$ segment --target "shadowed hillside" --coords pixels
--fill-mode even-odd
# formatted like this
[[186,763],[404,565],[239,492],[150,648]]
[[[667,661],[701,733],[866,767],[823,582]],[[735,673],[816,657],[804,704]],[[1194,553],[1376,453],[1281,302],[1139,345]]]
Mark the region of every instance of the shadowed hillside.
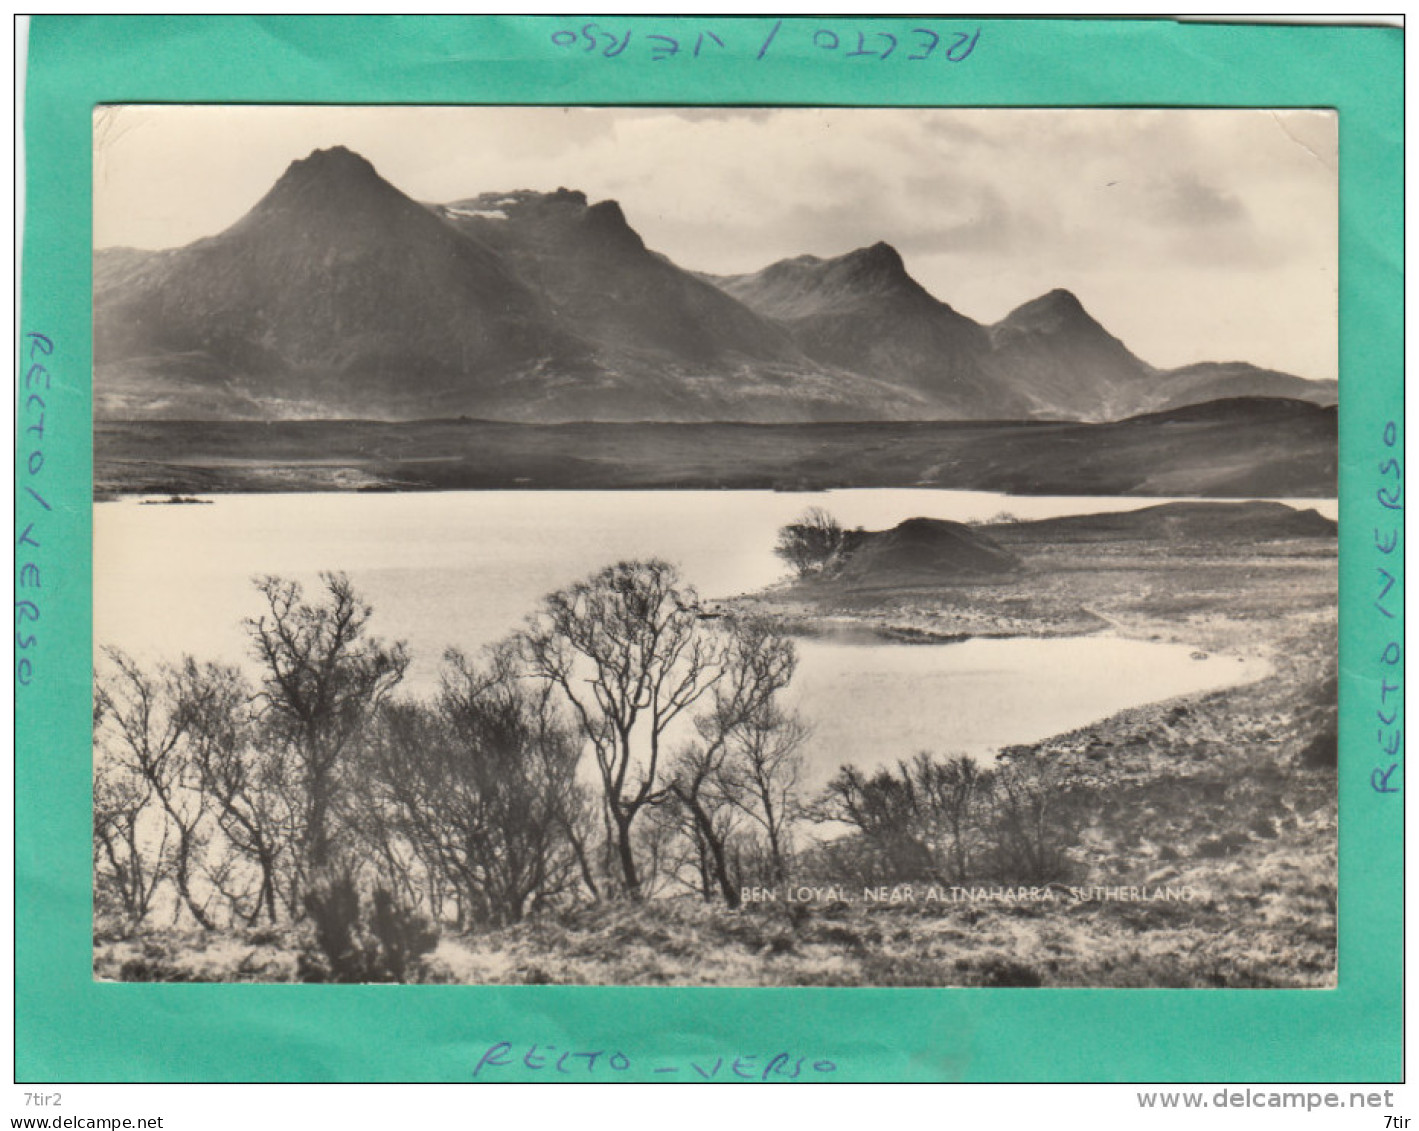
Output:
[[1299,510],[1281,503],[1261,501],[1239,503],[1172,503],[1125,512],[1076,515],[1033,521],[992,525],[989,529],[991,537],[1007,544],[1014,541],[1048,541],[1059,544],[1125,540],[1199,543],[1216,540],[1242,540],[1263,541],[1296,538],[1336,538],[1338,524],[1312,509]]
[[[101,414],[163,415],[188,409],[194,400],[215,415],[323,415],[427,413],[431,408],[507,398],[506,384],[539,363],[573,368],[582,363],[585,349],[555,326],[546,301],[516,277],[499,254],[453,230],[383,180],[363,157],[337,147],[296,162],[246,216],[219,235],[171,252],[101,254],[96,272],[95,323],[98,404]],[[166,384],[154,391],[147,376],[161,374]]]
[[822,362],[854,370],[879,374],[896,383],[925,392],[945,415],[961,418],[1018,418],[1030,415],[1031,402],[994,377],[985,364],[991,345],[985,329],[933,297],[908,274],[899,252],[881,242],[830,260],[804,256],[779,262],[757,273],[715,279],[718,285],[754,310],[784,327],[807,354]]
[[889,530],[864,533],[835,576],[847,585],[857,582],[887,585],[903,585],[961,575],[990,575],[1009,572],[1019,567],[1018,560],[989,537],[963,524],[939,519],[912,518]]
[[831,259],[803,255],[733,278],[696,275],[648,248],[615,200],[592,203],[578,190],[487,192],[448,204],[414,202],[349,149],[334,147],[296,161],[246,216],[220,234],[173,250],[101,249],[94,256],[95,406],[100,420],[420,419],[459,416],[526,422],[627,421],[1110,420],[1153,409],[1225,396],[1265,394],[1328,402],[1335,387],[1232,362],[1161,372],[1135,357],[1087,313],[1076,297],[1059,289],[1025,304],[995,326],[980,326],[922,288],[896,250],[882,241]]
[[1258,400],[1192,408],[1113,424],[892,422],[771,425],[670,423],[529,425],[475,420],[418,421],[102,422],[95,426],[96,494],[298,490],[620,489],[705,488],[809,490],[852,487],[929,487],[1063,495],[1193,495],[1217,497],[1335,497],[1337,446],[1335,410],[1293,401]]
[[1035,415],[1096,420],[1116,419],[1152,406],[1158,393],[1156,371],[1136,357],[1087,313],[1075,295],[1065,290],[1055,290],[1018,308],[990,329],[992,371],[1029,401]]

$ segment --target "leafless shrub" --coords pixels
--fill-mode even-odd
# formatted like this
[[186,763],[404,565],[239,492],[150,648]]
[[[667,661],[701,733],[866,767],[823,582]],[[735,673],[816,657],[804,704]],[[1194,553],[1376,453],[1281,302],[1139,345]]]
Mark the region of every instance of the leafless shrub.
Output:
[[833,516],[822,507],[810,507],[797,521],[780,529],[773,553],[789,565],[801,576],[807,576],[824,571],[838,562],[848,546],[849,534]]

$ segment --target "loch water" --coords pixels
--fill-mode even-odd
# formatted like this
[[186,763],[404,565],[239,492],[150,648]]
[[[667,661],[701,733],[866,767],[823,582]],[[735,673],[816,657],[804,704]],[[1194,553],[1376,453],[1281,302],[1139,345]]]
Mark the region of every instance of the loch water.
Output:
[[[407,640],[413,659],[405,689],[423,695],[437,687],[440,656],[451,645],[471,654],[516,630],[545,594],[619,560],[654,556],[673,562],[706,599],[752,592],[784,578],[784,566],[772,553],[777,530],[812,506],[823,506],[845,525],[879,530],[916,515],[970,522],[1008,513],[1021,519],[1140,508],[1168,500],[1102,497],[1026,497],[977,492],[903,489],[789,493],[751,491],[345,493],[212,496],[212,505],[145,505],[135,498],[100,503],[94,507],[94,610],[96,647],[116,646],[147,662],[183,656],[250,663],[242,620],[263,611],[252,579],[269,573],[317,586],[320,571],[344,571],[375,610],[370,627],[379,636]],[[979,639],[941,646],[827,639],[803,640],[790,699],[812,728],[807,777],[820,783],[846,760],[866,768],[923,751],[985,755],[1000,747],[1066,731],[1134,705],[1260,678],[1263,665],[1220,656],[1198,657],[1185,646],[1099,636],[1065,639]],[[1281,500],[1335,517],[1335,500]]]

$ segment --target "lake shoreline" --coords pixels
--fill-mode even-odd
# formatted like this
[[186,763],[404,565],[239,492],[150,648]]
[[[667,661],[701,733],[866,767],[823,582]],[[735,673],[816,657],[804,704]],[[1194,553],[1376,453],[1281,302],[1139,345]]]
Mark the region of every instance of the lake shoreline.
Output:
[[[1094,817],[1069,850],[1069,886],[1082,890],[1190,892],[1189,898],[891,900],[890,890],[913,886],[917,876],[871,876],[888,895],[870,899],[811,844],[814,826],[804,825],[803,884],[849,893],[850,900],[755,900],[736,910],[671,893],[638,905],[606,900],[552,909],[511,926],[445,936],[418,980],[465,984],[805,986],[1324,987],[1336,984],[1337,580],[1335,536],[1264,537],[1203,510],[1210,533],[1177,537],[1109,533],[1131,517],[1096,518],[1067,540],[1055,520],[970,525],[1010,549],[1019,566],[992,576],[953,576],[905,585],[826,577],[753,589],[709,604],[710,615],[764,615],[792,634],[860,633],[909,647],[939,647],[980,638],[1039,639],[1114,634],[1124,639],[1186,646],[1217,661],[1264,660],[1271,670],[1262,678],[1145,703],[999,752],[1006,766],[1051,765],[1093,806]],[[299,928],[282,926],[262,931],[148,930],[129,938],[95,938],[94,975],[103,980],[292,982],[298,978]],[[205,521],[224,507],[134,508],[146,520]],[[848,516],[850,499],[830,500]]]
[[1075,873],[1056,895],[1008,886],[969,896],[883,874],[869,890],[824,872],[809,884],[834,898],[789,899],[776,890],[732,911],[685,897],[630,906],[588,906],[509,928],[446,939],[437,953],[437,977],[468,984],[1037,987],[1150,988],[1324,988],[1336,985],[1337,823],[1335,704],[1336,619],[1332,613],[1300,613],[1259,634],[1255,623],[1219,619],[1203,624],[1162,617],[1125,626],[1132,633],[1267,660],[1273,667],[1263,678],[1221,689],[1190,693],[1122,710],[1085,726],[1000,751],[1004,762],[1049,761],[1073,786],[1101,799],[1105,810],[1072,852]]
[[[736,911],[689,896],[654,898],[642,904],[596,903],[543,914],[506,928],[445,935],[420,980],[468,985],[877,986],[1159,988],[1327,988],[1336,985],[1336,767],[1310,755],[1314,720],[1307,712],[1327,713],[1326,639],[1333,641],[1334,622],[1321,630],[1321,650],[1282,652],[1278,678],[1131,707],[1096,723],[1003,752],[1007,760],[1052,759],[1078,786],[1107,798],[1109,810],[1074,851],[1075,873],[1046,901],[1008,887],[968,896],[933,896],[930,886],[883,874],[870,891],[827,873],[811,884],[832,897],[797,899],[759,893]],[[100,980],[292,982],[298,980],[295,929],[205,933],[158,929],[130,939],[95,939],[94,974]]]
[[[1110,809],[1074,852],[1075,872],[1059,899],[931,898],[884,874],[875,896],[839,882],[848,900],[757,899],[734,911],[687,896],[652,899],[643,904],[597,903],[539,915],[507,928],[446,935],[419,980],[469,985],[890,986],[1161,988],[1324,988],[1336,985],[1336,771],[1314,752],[1316,717],[1333,719],[1333,621],[1278,652],[1283,670],[1255,683],[1151,703],[1002,754],[1009,761],[1043,758],[1060,764],[1080,786],[1106,798]],[[95,938],[94,975],[100,980],[292,982],[298,980],[299,932],[269,929],[213,933],[157,929],[129,939]],[[1320,649],[1295,649],[1308,636]]]

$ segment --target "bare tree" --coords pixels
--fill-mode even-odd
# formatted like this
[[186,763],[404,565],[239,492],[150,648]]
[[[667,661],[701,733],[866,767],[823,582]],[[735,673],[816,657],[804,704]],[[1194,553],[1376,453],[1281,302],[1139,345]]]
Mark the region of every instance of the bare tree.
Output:
[[729,802],[757,826],[768,856],[770,883],[779,884],[788,880],[794,828],[805,811],[798,792],[803,764],[801,750],[810,729],[796,716],[773,703],[746,719],[736,732],[731,753],[718,772],[718,787]]
[[271,735],[294,755],[301,794],[300,871],[306,884],[332,864],[332,829],[341,797],[342,773],[353,743],[363,732],[372,714],[402,679],[409,661],[403,642],[387,645],[367,634],[371,611],[343,573],[322,573],[323,602],[305,603],[299,583],[267,575],[255,583],[266,603],[266,613],[244,622],[263,670],[258,697]]
[[883,861],[900,873],[958,882],[974,879],[993,845],[991,834],[996,776],[965,754],[937,760],[924,751],[909,761],[899,761],[895,769],[883,768],[869,778],[852,767],[845,767],[828,787],[829,815],[856,826]]
[[820,507],[815,506],[810,508],[795,522],[780,529],[774,551],[776,555],[793,567],[801,577],[822,571],[837,563],[848,548],[851,536],[830,513]]
[[237,668],[210,662],[194,669],[188,677],[190,745],[201,783],[231,855],[214,880],[237,916],[252,925],[264,914],[273,925],[282,914],[293,916],[300,913],[293,868],[300,834],[300,801],[294,760],[282,743],[267,735],[251,711],[255,693]]
[[483,793],[494,861],[486,888],[499,921],[517,921],[532,905],[566,891],[573,884],[574,860],[586,871],[584,851],[578,842],[580,822],[588,798],[576,779],[580,750],[575,731],[553,706],[550,687],[524,679],[515,645],[507,644],[489,651],[487,664],[479,669],[457,650],[447,651],[439,707],[465,756],[461,768]]
[[966,754],[935,762],[922,752],[911,765],[911,772],[921,796],[926,835],[947,876],[955,882],[965,882],[975,877],[979,856],[988,847],[987,833],[988,811],[995,785],[994,774]]
[[[669,882],[680,885],[700,896],[707,902],[723,897],[731,906],[738,906],[740,884],[734,840],[735,826],[739,815],[719,798],[710,796],[708,790],[699,798],[695,810],[686,804],[673,788],[651,812],[650,819],[640,827],[641,856],[653,855],[658,869]],[[692,757],[696,751],[682,751],[677,761],[676,773],[684,772],[687,758]]]
[[884,767],[870,776],[850,765],[845,767],[829,782],[818,809],[818,818],[846,823],[858,830],[862,846],[868,855],[867,872],[895,877],[894,882],[931,876],[936,866],[929,839],[924,833],[919,793],[914,783],[909,764],[898,763],[897,773]]
[[359,748],[358,788],[351,790],[345,816],[347,830],[357,845],[362,867],[348,872],[353,883],[356,871],[369,872],[373,887],[384,887],[406,907],[425,906],[435,921],[446,921],[449,901],[455,901],[457,925],[462,928],[464,903],[455,887],[455,880],[441,862],[438,842],[424,838],[426,829],[437,828],[442,810],[437,802],[426,810],[422,803],[410,810],[419,785],[403,768],[406,761],[419,762],[432,742],[444,740],[430,709],[420,703],[390,701],[373,717]]
[[[776,704],[779,692],[789,684],[797,664],[793,643],[759,618],[730,621],[719,659],[720,674],[710,693],[710,709],[695,720],[701,742],[681,751],[670,778],[670,789],[693,822],[694,839],[722,897],[731,908],[740,905],[739,887],[730,867],[728,843],[738,813],[747,813],[762,824],[765,819],[775,837],[784,833],[779,794],[791,747],[783,747],[791,721]],[[767,815],[759,803],[764,799],[760,787],[769,795]]]
[[161,821],[156,843],[147,835],[145,816],[151,813],[152,788],[141,776],[122,764],[101,756],[95,759],[93,791],[93,857],[96,916],[110,910],[122,918],[125,931],[138,927],[149,913],[156,891],[166,878],[167,848],[166,822]]
[[987,770],[964,754],[938,761],[924,753],[868,776],[848,765],[828,785],[818,816],[847,823],[860,831],[859,853],[878,873],[964,882],[988,877],[1007,883],[1049,883],[1067,878],[1070,868],[1069,850],[1075,846],[1096,802],[1091,792],[1071,782],[1054,762],[1026,755]]
[[632,836],[637,816],[664,796],[664,746],[669,728],[707,692],[719,676],[717,643],[701,624],[697,595],[666,561],[652,560],[615,564],[586,580],[549,595],[520,638],[521,649],[531,672],[562,692],[594,754],[624,892],[634,900],[644,895]]
[[105,649],[111,672],[96,685],[95,714],[100,723],[96,742],[102,752],[142,780],[168,822],[173,835],[168,847],[169,861],[168,872],[181,902],[200,926],[209,930],[216,925],[208,910],[208,900],[196,882],[208,836],[208,806],[188,750],[191,722],[189,677],[195,667],[189,659],[180,669],[161,665],[154,676],[146,673],[129,657],[118,649]]
[[1057,763],[1027,753],[1002,765],[994,774],[992,840],[997,874],[1009,882],[1046,883],[1067,879],[1072,866],[1067,850],[1075,846],[1094,809],[1095,797],[1089,790],[1076,787]]
[[573,732],[553,711],[545,684],[534,689],[521,680],[509,650],[498,650],[481,669],[455,650],[446,654],[442,693],[432,709],[412,704],[389,705],[383,712],[372,746],[378,786],[375,808],[395,811],[414,851],[455,890],[461,906],[480,922],[502,925],[520,920],[530,909],[571,889],[576,883],[577,857],[569,836],[586,801],[575,779],[580,747]]

